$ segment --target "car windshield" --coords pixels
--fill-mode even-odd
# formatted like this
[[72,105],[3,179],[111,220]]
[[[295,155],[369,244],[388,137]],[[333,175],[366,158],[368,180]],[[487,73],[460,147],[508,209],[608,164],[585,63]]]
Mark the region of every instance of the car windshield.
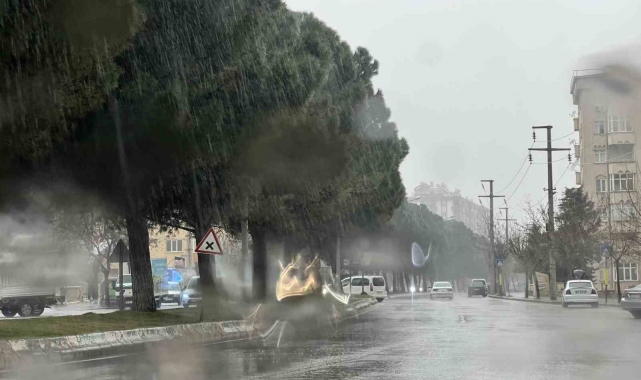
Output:
[[633,380],[641,367],[635,343],[641,341],[641,290],[641,253],[641,0],[0,0],[0,372],[12,378],[117,379],[530,379]]
[[569,288],[592,288],[592,283],[588,282],[569,282],[568,285]]

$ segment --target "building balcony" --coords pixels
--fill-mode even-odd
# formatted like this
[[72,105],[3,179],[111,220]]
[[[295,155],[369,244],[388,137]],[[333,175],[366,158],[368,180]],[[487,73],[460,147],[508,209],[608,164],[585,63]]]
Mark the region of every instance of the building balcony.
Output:
[[634,144],[636,143],[636,137],[634,132],[609,132],[607,138],[608,136],[608,145],[612,145],[625,143]]
[[576,158],[580,158],[580,145],[576,144],[575,146],[574,144],[574,154]]
[[573,119],[574,131],[579,131],[579,120],[578,118],[575,118]]
[[576,178],[576,185],[581,185],[581,172],[575,172]]

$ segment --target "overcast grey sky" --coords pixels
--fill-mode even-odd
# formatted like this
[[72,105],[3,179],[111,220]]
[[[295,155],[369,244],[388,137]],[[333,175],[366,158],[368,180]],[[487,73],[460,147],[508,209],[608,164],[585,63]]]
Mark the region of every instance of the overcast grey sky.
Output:
[[[532,126],[552,124],[555,147],[570,147],[570,140],[579,136],[572,133],[571,112],[575,110],[569,92],[571,75],[574,69],[590,68],[586,57],[638,43],[641,35],[641,1],[595,0],[480,1],[468,0],[286,0],[292,10],[312,12],[340,34],[352,47],[365,46],[380,63],[380,72],[374,84],[383,91],[401,135],[409,141],[410,152],[400,169],[409,196],[420,182],[444,182],[478,202],[476,195],[483,194],[480,179],[495,179],[495,191],[501,191],[516,174],[532,144]],[[514,194],[507,204],[517,212],[529,195],[535,202],[546,196],[542,189],[548,185],[545,152],[535,152],[528,173],[523,176],[530,163],[525,164],[514,182],[499,194]],[[554,176],[559,192],[576,183],[566,158],[554,164]],[[539,131],[536,146],[545,147],[544,131]],[[554,160],[563,159],[563,153],[555,153]]]

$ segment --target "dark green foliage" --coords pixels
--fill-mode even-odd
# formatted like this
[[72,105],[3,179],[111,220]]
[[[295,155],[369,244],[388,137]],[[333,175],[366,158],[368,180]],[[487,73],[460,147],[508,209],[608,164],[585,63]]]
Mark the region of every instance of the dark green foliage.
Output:
[[572,279],[572,272],[576,269],[589,270],[589,264],[599,260],[600,254],[596,237],[601,225],[600,214],[581,187],[573,189],[566,189],[559,207],[560,211],[555,217],[557,224],[554,240],[557,254],[557,274],[560,281]]
[[0,83],[0,128],[2,136],[0,140],[0,175],[26,169],[46,158],[53,144],[63,138],[75,128],[74,119],[102,106],[106,98],[106,90],[115,87],[119,69],[113,62],[113,58],[120,53],[140,26],[141,18],[138,8],[132,0],[73,0],[63,1],[7,0],[0,10],[0,62],[4,75]]

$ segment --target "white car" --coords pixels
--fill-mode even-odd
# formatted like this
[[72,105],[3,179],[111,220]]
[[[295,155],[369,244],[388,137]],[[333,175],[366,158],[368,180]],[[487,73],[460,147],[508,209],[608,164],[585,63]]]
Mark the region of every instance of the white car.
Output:
[[376,298],[378,302],[382,302],[387,295],[387,292],[385,288],[385,279],[381,276],[369,276],[359,276],[349,277],[342,280],[341,283],[343,291],[346,294],[360,295],[364,292],[366,294]]
[[438,298],[446,298],[453,299],[454,293],[452,284],[449,282],[435,282],[432,287],[430,297],[431,299]]
[[598,293],[590,280],[572,280],[567,282],[562,295],[562,306],[565,307],[576,304],[589,304],[593,307],[598,307]]

